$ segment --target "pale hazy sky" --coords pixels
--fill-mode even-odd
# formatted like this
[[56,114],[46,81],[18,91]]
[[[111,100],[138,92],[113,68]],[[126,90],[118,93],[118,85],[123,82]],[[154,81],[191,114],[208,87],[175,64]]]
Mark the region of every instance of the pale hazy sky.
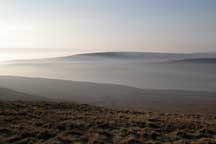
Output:
[[82,52],[107,51],[139,51],[182,52],[201,52],[216,51],[216,0],[0,0],[0,60],[5,59],[10,59],[22,57],[41,57],[61,55]]

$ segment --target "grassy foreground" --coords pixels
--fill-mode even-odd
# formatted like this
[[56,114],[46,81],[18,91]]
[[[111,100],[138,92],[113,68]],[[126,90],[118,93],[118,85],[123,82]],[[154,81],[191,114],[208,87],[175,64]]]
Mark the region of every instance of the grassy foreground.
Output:
[[36,102],[6,102],[0,101],[0,144],[8,144],[12,143],[17,144],[85,144],[89,143],[94,144],[110,143],[119,144],[165,143],[198,143],[203,144],[207,143],[211,144],[216,143],[216,115],[192,114],[174,114],[162,113],[140,112],[127,111],[113,110],[99,107],[69,103],[58,103]]

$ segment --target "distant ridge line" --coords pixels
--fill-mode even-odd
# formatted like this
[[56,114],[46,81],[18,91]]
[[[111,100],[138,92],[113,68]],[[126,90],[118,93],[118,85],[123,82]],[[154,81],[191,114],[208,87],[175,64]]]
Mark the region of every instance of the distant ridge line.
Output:
[[185,59],[172,61],[172,62],[183,63],[207,63],[216,64],[216,58],[193,58],[189,59]]
[[55,57],[47,58],[31,59],[27,59],[13,60],[7,61],[4,63],[23,62],[42,61],[61,60],[93,60],[98,58],[111,59],[117,59],[115,60],[122,59],[132,59],[136,60],[149,59],[159,59],[176,60],[180,60],[196,58],[216,58],[216,53],[181,53],[155,52],[141,52],[133,51],[135,52],[123,51],[114,51],[110,52],[99,52],[85,53],[75,54],[64,56]]

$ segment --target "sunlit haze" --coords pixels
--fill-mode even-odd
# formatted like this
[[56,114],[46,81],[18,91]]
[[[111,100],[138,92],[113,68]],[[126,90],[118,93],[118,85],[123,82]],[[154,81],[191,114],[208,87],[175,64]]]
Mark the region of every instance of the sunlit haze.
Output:
[[168,52],[207,52],[216,51],[216,0],[158,0],[71,0],[0,0],[0,61],[13,59],[36,58],[57,56],[68,55],[83,52],[108,51],[135,51]]

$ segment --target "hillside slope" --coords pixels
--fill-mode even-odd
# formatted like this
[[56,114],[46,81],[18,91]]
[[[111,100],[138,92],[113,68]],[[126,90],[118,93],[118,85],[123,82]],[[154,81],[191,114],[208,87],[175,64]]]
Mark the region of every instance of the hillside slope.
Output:
[[5,101],[15,101],[19,100],[24,101],[50,101],[50,99],[39,96],[35,96],[21,92],[19,92],[5,88],[1,88],[0,86],[0,100]]
[[0,143],[5,144],[13,143],[14,144],[71,144],[69,143],[78,144],[142,144],[165,143],[180,144],[185,143],[190,144],[212,144],[216,143],[216,119],[215,115],[187,114],[177,114],[161,113],[126,111],[119,111],[86,105],[80,105],[72,103],[57,103],[35,102],[0,102]]

